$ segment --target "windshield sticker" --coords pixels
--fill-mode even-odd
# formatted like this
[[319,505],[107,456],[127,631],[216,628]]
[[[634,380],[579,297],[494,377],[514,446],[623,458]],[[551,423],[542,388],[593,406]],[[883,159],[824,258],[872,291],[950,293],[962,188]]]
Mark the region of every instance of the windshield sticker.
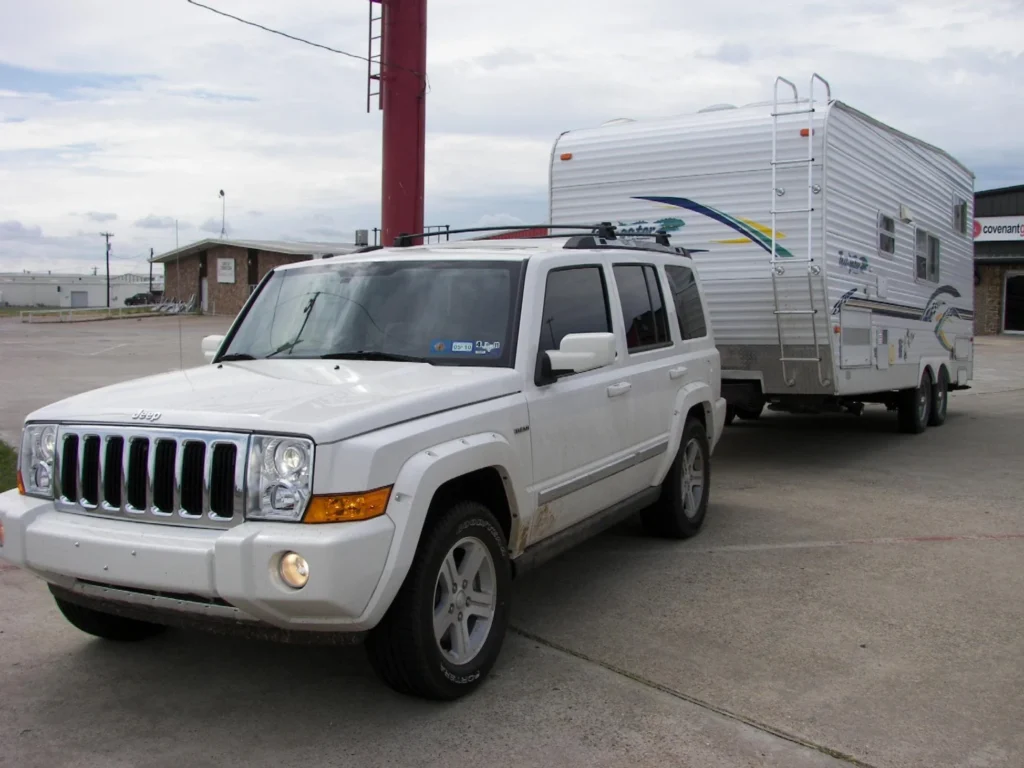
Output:
[[432,354],[472,354],[474,350],[474,343],[469,341],[433,340],[430,345]]
[[501,355],[501,343],[497,341],[481,341],[479,340],[475,342],[474,349],[475,354],[490,357],[496,357]]

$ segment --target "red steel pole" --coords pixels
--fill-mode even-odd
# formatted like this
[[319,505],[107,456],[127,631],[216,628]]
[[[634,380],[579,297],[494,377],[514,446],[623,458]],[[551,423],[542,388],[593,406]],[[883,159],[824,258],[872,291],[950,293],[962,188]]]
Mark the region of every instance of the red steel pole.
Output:
[[396,235],[424,232],[425,125],[427,17],[427,0],[381,0],[383,8],[382,57],[383,153],[382,203],[382,245],[391,246]]

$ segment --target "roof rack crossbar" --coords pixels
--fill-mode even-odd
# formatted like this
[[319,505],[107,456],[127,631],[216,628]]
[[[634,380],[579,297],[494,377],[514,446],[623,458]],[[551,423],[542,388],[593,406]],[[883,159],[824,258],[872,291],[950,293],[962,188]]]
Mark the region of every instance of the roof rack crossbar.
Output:
[[[446,230],[444,234],[449,235],[488,232],[496,232],[538,229],[583,230],[597,235],[606,239],[616,239],[615,227],[609,222],[593,224],[539,224],[531,225],[527,224],[511,226],[495,226],[454,229]],[[393,247],[409,247],[413,245],[413,241],[435,233],[424,232],[416,234],[399,234],[394,240]]]

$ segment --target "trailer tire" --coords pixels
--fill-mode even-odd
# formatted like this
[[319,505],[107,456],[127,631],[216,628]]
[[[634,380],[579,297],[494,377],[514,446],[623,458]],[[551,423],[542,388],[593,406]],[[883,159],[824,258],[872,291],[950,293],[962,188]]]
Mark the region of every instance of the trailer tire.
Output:
[[756,420],[760,418],[763,410],[763,406],[757,409],[737,408],[735,415],[739,418],[745,420]]
[[925,370],[918,388],[902,390],[899,395],[898,408],[898,420],[900,431],[910,434],[919,434],[925,431],[930,422],[932,407],[932,393],[933,387],[930,373]]
[[929,418],[929,426],[939,426],[943,425],[946,419],[948,406],[949,380],[947,369],[943,366],[939,370],[936,382],[932,389],[931,407]]

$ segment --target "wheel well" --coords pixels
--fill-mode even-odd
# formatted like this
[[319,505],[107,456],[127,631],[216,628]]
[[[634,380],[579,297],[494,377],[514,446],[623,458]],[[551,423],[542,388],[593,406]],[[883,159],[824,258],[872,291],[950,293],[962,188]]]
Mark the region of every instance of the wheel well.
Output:
[[502,472],[496,467],[487,467],[449,480],[439,487],[432,498],[425,525],[429,525],[432,518],[456,502],[470,500],[478,502],[487,507],[496,517],[507,540],[511,541],[512,513],[507,490],[503,478]]
[[706,432],[708,423],[707,419],[706,404],[701,403],[691,407],[687,414],[687,420],[693,418],[700,422]]

